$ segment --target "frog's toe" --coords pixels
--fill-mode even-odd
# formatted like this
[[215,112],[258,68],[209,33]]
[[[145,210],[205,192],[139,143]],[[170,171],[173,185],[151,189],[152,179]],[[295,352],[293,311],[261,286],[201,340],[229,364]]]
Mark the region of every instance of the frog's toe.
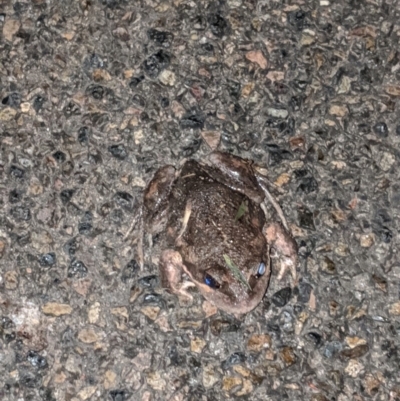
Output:
[[193,300],[193,296],[186,290],[193,287],[195,287],[195,285],[193,282],[187,281],[183,283],[182,283],[177,290],[177,295],[180,299],[181,300],[185,302],[190,302]]
[[288,270],[293,278],[294,282],[296,282],[297,276],[296,269],[298,262],[298,258],[297,243],[287,231],[278,223],[271,223],[265,230],[265,234],[267,241],[271,246],[273,250],[277,255],[281,261],[281,265],[278,276],[278,278],[280,281]]
[[290,273],[293,279],[294,283],[296,283],[297,276],[296,267],[297,262],[295,265],[293,258],[289,257],[281,257],[280,260],[281,261],[278,276],[278,280],[282,280],[282,279],[287,272],[291,272]]

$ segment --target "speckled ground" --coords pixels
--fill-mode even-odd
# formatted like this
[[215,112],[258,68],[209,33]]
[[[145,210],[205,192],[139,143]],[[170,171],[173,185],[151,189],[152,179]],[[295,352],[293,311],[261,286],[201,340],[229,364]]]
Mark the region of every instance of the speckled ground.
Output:
[[[279,1],[231,0],[222,1],[33,0],[23,2],[0,0],[0,399],[5,401],[156,400],[371,400],[400,401],[400,261],[398,256],[400,200],[399,168],[400,118],[400,4],[397,0]],[[278,282],[274,277],[263,303],[241,321],[217,311],[194,291],[194,303],[186,306],[160,288],[157,269],[145,248],[145,269],[138,269],[138,213],[143,187],[158,167],[190,157],[201,159],[215,147],[252,159],[268,171],[272,191],[280,202],[300,248],[299,282],[293,289],[289,280]]]

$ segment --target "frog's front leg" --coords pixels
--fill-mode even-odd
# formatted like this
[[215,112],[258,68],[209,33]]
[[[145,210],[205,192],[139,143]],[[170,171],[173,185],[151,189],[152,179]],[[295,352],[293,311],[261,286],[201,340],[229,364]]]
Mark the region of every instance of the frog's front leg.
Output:
[[169,198],[175,178],[175,169],[172,165],[167,165],[158,170],[144,191],[143,204],[143,216],[146,232],[152,234],[156,234],[160,232],[164,229],[166,224]]
[[298,249],[297,244],[293,237],[278,223],[274,222],[265,228],[265,234],[267,241],[271,246],[278,254],[281,261],[281,265],[280,270],[278,276],[278,280],[281,280],[284,274],[289,270],[292,276],[295,283],[297,276],[296,270],[298,262]]
[[188,281],[182,282],[182,274],[185,270],[183,264],[182,257],[179,252],[175,251],[171,249],[167,249],[161,253],[159,266],[161,283],[162,287],[167,289],[171,292],[176,294],[188,300],[192,300],[193,299],[192,295],[187,292],[187,288],[195,286],[194,282]]

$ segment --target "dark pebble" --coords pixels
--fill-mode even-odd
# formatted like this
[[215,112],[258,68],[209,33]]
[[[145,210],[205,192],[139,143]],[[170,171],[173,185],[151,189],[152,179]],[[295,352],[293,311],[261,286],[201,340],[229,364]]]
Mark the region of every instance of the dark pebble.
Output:
[[214,51],[214,47],[211,43],[207,42],[202,44],[201,43],[201,48],[208,53],[210,53]]
[[227,33],[228,28],[228,24],[226,20],[218,13],[214,14],[212,14],[208,16],[208,23],[211,31],[216,37],[221,38]]
[[284,149],[281,149],[278,145],[274,144],[266,144],[264,148],[268,151],[269,165],[272,166],[279,164],[281,161],[285,160],[289,160],[293,158],[293,155],[288,151]]
[[228,81],[228,89],[229,95],[235,98],[237,98],[240,96],[241,90],[241,84],[238,82],[232,81]]
[[114,9],[120,6],[121,0],[101,0],[101,4],[102,4],[108,8],[110,9]]
[[19,179],[23,178],[25,174],[25,171],[22,169],[14,165],[11,165],[10,168],[9,172],[12,177]]
[[387,137],[389,132],[388,129],[387,124],[384,122],[379,122],[374,125],[373,129],[376,134],[382,137]]
[[11,93],[2,99],[2,104],[11,107],[15,108],[19,108],[19,107],[21,103],[21,96],[19,93],[13,92],[15,93]]
[[162,97],[160,100],[160,104],[162,108],[166,108],[169,107],[170,103],[169,99],[166,97]]
[[204,127],[204,123],[205,119],[204,116],[196,113],[186,113],[188,114],[184,115],[180,121],[180,124],[181,128],[186,129],[201,129]]
[[78,132],[78,136],[77,138],[80,143],[83,144],[87,143],[89,138],[89,129],[87,126],[83,126],[79,128]]
[[193,155],[198,151],[200,147],[202,142],[199,140],[195,140],[190,143],[190,144],[186,146],[182,149],[181,154],[182,158],[187,158]]
[[65,189],[60,192],[60,198],[63,204],[67,204],[72,198],[74,194],[75,191],[72,189]]
[[269,332],[273,333],[277,333],[277,334],[281,332],[281,326],[279,324],[272,322],[268,322],[266,326],[268,331]]
[[93,152],[95,153],[89,153],[88,156],[88,161],[92,164],[101,164],[102,162],[102,158],[100,152],[96,151]]
[[130,82],[129,85],[130,88],[136,88],[145,78],[145,76],[143,75],[141,75],[137,77],[133,77]]
[[73,259],[70,264],[68,268],[67,274],[68,278],[77,278],[77,279],[86,277],[88,272],[87,268],[83,262],[79,260]]
[[309,332],[308,334],[307,332],[306,338],[313,343],[317,347],[321,345],[322,341],[322,337],[319,333],[313,332]]
[[152,293],[148,294],[145,294],[143,298],[143,304],[147,305],[148,304],[162,306],[165,302],[163,298],[160,294]]
[[93,228],[91,223],[89,222],[82,222],[78,224],[78,230],[79,234],[83,235],[87,235],[91,232],[92,228]]
[[16,206],[11,209],[10,208],[10,213],[13,218],[17,221],[29,221],[31,218],[31,213],[29,208],[27,207],[20,206]]
[[298,302],[303,303],[308,303],[310,298],[311,292],[314,288],[310,284],[304,281],[300,281],[297,287],[296,286],[297,292],[297,298]]
[[9,198],[8,198],[10,203],[13,204],[20,202],[22,199],[22,192],[16,189],[12,190],[11,190],[9,194]]
[[128,155],[128,153],[124,145],[122,144],[118,144],[116,145],[112,145],[108,147],[108,151],[110,152],[112,156],[119,160],[124,160]]
[[318,183],[315,179],[314,177],[310,176],[311,177],[307,177],[303,178],[300,184],[297,189],[298,190],[303,192],[307,194],[314,192],[318,190]]
[[105,94],[105,89],[103,86],[95,84],[90,84],[86,89],[86,91],[85,91],[87,95],[92,97],[96,100],[102,100]]
[[[189,356],[187,360],[187,365],[191,371],[194,378],[199,372],[201,367],[201,363],[199,359],[191,356]],[[194,398],[197,399],[199,398]]]
[[336,272],[336,266],[334,262],[329,257],[325,256],[324,259],[325,263],[325,267],[324,269],[326,273],[331,274],[335,274]]
[[74,116],[80,115],[81,113],[80,107],[75,103],[71,101],[65,107],[63,111],[64,111],[64,115],[68,118]]
[[147,112],[142,112],[140,115],[140,120],[142,123],[146,123],[146,122],[150,121],[150,118]]
[[298,255],[303,258],[307,258],[311,255],[312,245],[307,243],[305,240],[301,240],[298,246]]
[[306,177],[308,175],[308,171],[305,169],[297,169],[299,170],[295,170],[294,173],[295,178],[298,179]]
[[145,98],[137,94],[136,94],[132,96],[132,102],[140,107],[144,108],[146,106],[146,102]]
[[4,330],[9,329],[15,327],[15,325],[13,321],[9,318],[6,316],[2,316],[0,320],[0,327]]
[[398,126],[397,124],[396,131],[396,135],[399,136],[400,136],[400,123]]
[[65,252],[70,256],[68,257],[74,257],[74,256],[79,248],[79,246],[78,242],[76,238],[72,238],[72,239],[66,242],[63,248]]
[[313,213],[309,210],[303,206],[304,207],[299,208],[298,210],[298,214],[299,226],[306,229],[315,230],[315,227],[313,217]]
[[299,31],[303,30],[305,26],[305,23],[307,15],[303,10],[294,10],[296,11],[289,12],[287,16],[287,20],[289,24],[296,28]]
[[393,233],[392,232],[388,227],[383,226],[378,229],[377,230],[377,234],[383,243],[390,243],[393,237]]
[[292,81],[292,85],[294,89],[297,89],[299,91],[305,91],[309,84],[309,82],[305,80],[297,79],[299,80],[296,80]]
[[112,204],[109,202],[107,202],[102,205],[101,206],[99,212],[100,216],[105,217],[107,217],[112,209]]
[[48,267],[52,266],[56,264],[56,254],[53,252],[48,252],[50,253],[43,254],[40,256],[39,261],[40,265],[44,267]]
[[162,50],[159,51],[148,57],[143,63],[143,67],[146,73],[152,78],[156,78],[160,72],[169,66],[171,58],[169,54]]
[[333,358],[336,354],[342,350],[342,344],[338,341],[333,341],[326,344],[322,351],[323,356],[330,359]]
[[66,158],[66,154],[64,152],[60,151],[57,151],[52,155],[55,160],[59,163],[61,163],[65,162]]
[[56,401],[56,399],[54,395],[52,394],[56,391],[51,388],[49,388],[41,387],[39,390],[39,396],[41,397],[40,400],[43,401]]
[[124,283],[125,282],[130,279],[135,278],[137,274],[140,269],[140,267],[138,263],[135,259],[133,259],[129,261],[125,267],[122,272],[121,279]]
[[129,193],[120,191],[115,194],[114,197],[115,202],[121,207],[125,209],[129,210],[133,208],[134,198]]
[[126,390],[122,390],[118,389],[119,390],[111,390],[109,393],[109,394],[111,401],[125,401],[130,397],[130,393]]
[[28,11],[29,7],[29,3],[21,2],[16,2],[13,4],[13,8],[16,14],[20,15]]
[[375,219],[378,224],[386,224],[390,222],[391,222],[392,219],[388,210],[383,208],[379,209],[378,209],[375,214]]
[[186,364],[186,359],[184,354],[179,353],[176,345],[175,344],[171,346],[168,351],[167,356],[170,360],[171,365],[176,366],[181,366],[185,364]]
[[35,351],[29,351],[27,356],[27,360],[29,361],[32,366],[37,368],[42,369],[46,368],[48,366],[47,361],[47,359],[39,354]]
[[232,354],[226,359],[226,360],[221,363],[221,368],[224,370],[226,370],[230,368],[231,366],[235,365],[240,364],[246,361],[246,357],[244,353],[240,352],[236,352]]
[[299,304],[295,304],[293,307],[293,311],[295,315],[299,316],[304,310],[304,306]]
[[40,95],[37,95],[34,99],[33,104],[34,105],[32,105],[35,111],[38,112],[42,109],[43,106],[46,101],[46,98]]
[[147,31],[147,35],[149,39],[159,45],[168,46],[172,40],[173,36],[172,33],[155,29],[150,29]]
[[83,68],[88,69],[102,69],[106,68],[106,63],[101,56],[95,53],[92,53],[92,54],[86,57],[83,63]]
[[290,99],[289,104],[289,106],[293,112],[294,110],[295,112],[300,111],[302,105],[304,101],[304,97],[302,96],[294,96]]
[[146,288],[153,288],[157,286],[158,284],[158,276],[156,275],[149,275],[144,277],[143,277],[138,280],[138,283],[141,287]]
[[274,294],[272,295],[271,299],[274,305],[281,307],[285,306],[289,301],[291,297],[292,291],[290,287],[286,287],[278,291]]
[[15,340],[16,338],[16,333],[14,332],[10,332],[12,333],[6,333],[4,336],[4,340],[6,344],[7,344]]

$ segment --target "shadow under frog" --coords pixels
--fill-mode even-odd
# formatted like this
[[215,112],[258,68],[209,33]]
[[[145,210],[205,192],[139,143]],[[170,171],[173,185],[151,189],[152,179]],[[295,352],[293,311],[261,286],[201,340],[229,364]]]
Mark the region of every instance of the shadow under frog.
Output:
[[[160,168],[145,189],[143,207],[144,228],[146,232],[153,235],[161,234],[160,245],[162,250],[159,261],[159,266],[162,286],[184,297],[193,298],[186,290],[190,286],[196,286],[204,297],[220,309],[237,316],[247,313],[256,307],[263,298],[268,286],[271,271],[270,264],[270,252],[273,248],[281,258],[280,278],[288,268],[295,279],[297,262],[297,245],[293,238],[279,223],[267,220],[262,206],[265,196],[261,179],[253,168],[252,162],[227,153],[213,152],[208,158],[209,164],[201,164],[194,160],[187,160],[179,171],[169,165]],[[189,277],[190,281],[182,281],[184,271]]]

